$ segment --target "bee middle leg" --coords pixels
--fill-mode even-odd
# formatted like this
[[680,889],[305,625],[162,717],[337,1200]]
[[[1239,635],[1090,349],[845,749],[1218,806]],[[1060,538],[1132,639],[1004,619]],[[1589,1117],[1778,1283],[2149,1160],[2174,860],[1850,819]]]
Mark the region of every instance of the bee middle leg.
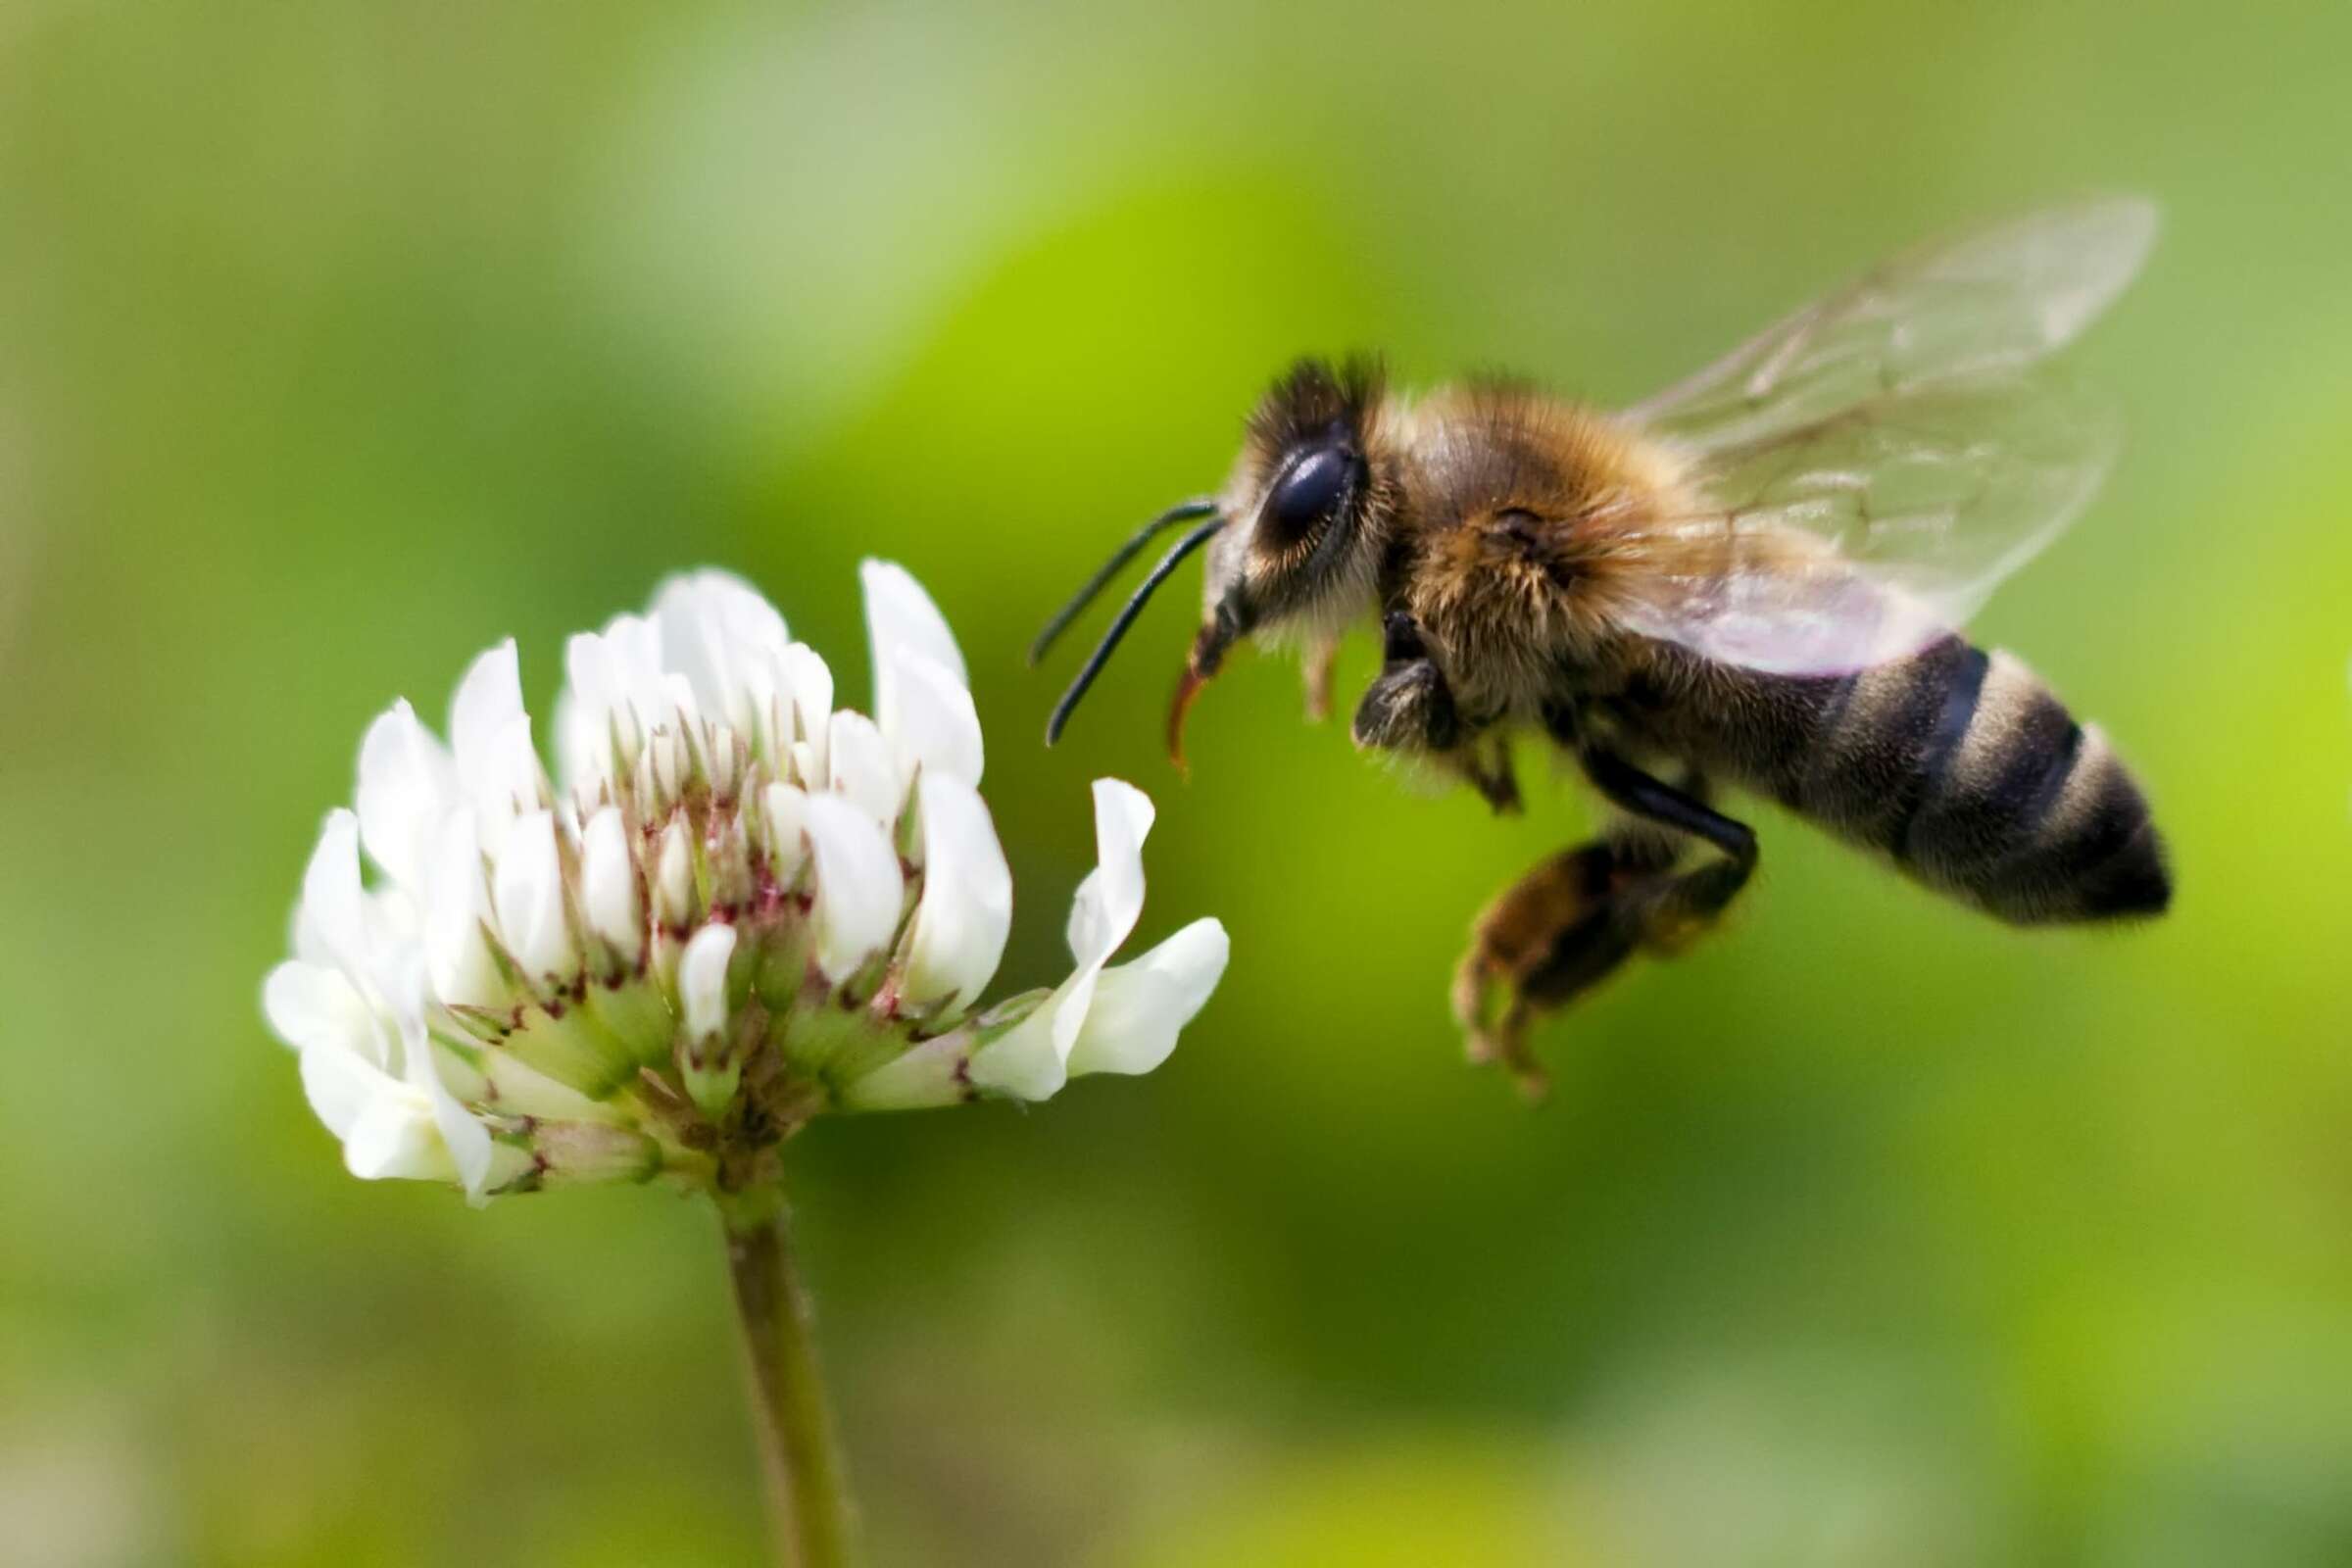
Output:
[[[1598,837],[1540,863],[1482,911],[1455,979],[1452,1003],[1472,1060],[1500,1062],[1531,1097],[1542,1095],[1546,1083],[1526,1043],[1527,1030],[1537,1018],[1565,1006],[1639,952],[1677,953],[1719,914],[1745,884],[1757,859],[1753,833],[1743,825],[1710,809],[1695,792],[1667,785],[1604,750],[1583,746],[1579,760],[1621,818]],[[1705,863],[1688,871],[1680,869],[1691,838],[1717,852]]]

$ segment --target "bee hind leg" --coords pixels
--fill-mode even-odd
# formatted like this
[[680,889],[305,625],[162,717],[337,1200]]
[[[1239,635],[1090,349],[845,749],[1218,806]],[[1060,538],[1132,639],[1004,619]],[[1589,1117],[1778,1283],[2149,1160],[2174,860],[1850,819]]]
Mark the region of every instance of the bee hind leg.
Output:
[[1643,944],[1643,925],[1632,890],[1651,886],[1673,864],[1673,850],[1655,835],[1637,831],[1606,835],[1545,858],[1492,902],[1474,923],[1471,945],[1457,968],[1452,993],[1453,1007],[1471,1061],[1499,1063],[1530,1099],[1541,1099],[1548,1083],[1526,1042],[1527,1030],[1538,1018],[1560,1009],[1614,971]]
[[1686,872],[1671,875],[1673,861],[1629,886],[1621,897],[1640,931],[1641,946],[1651,952],[1672,956],[1711,925],[1749,881],[1757,860],[1756,837],[1746,825],[1711,809],[1702,799],[1703,786],[1694,780],[1690,791],[1665,784],[1606,750],[1589,746],[1579,750],[1579,760],[1587,773],[1610,804],[1650,829],[1672,858],[1679,840],[1695,839],[1717,853],[1703,863]]
[[[1664,784],[1609,754],[1586,751],[1579,756],[1604,796],[1625,815],[1606,834],[1544,860],[1493,902],[1474,924],[1472,943],[1456,972],[1451,1000],[1472,1060],[1499,1062],[1531,1098],[1541,1097],[1546,1082],[1525,1040],[1536,1019],[1566,1006],[1640,952],[1667,955],[1680,951],[1729,905],[1751,874],[1757,855],[1751,830],[1709,809],[1695,795]],[[1691,837],[1721,852],[1695,870],[1677,871]]]
[[1548,1081],[1527,1046],[1526,1031],[1538,1015],[1564,1004],[1578,988],[1567,977],[1580,968],[1595,979],[1633,951],[1631,941],[1610,927],[1607,897],[1613,858],[1607,843],[1595,841],[1545,859],[1493,901],[1474,922],[1471,945],[1457,968],[1452,991],[1453,1011],[1465,1035],[1465,1052],[1474,1064],[1499,1063],[1530,1099],[1542,1098]]

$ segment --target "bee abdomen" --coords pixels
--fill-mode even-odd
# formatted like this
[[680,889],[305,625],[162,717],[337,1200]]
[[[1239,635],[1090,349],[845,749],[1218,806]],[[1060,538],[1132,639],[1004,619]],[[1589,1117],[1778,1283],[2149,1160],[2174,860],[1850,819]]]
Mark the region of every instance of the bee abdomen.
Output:
[[2081,726],[2035,675],[2005,652],[1985,653],[1948,636],[1914,657],[1852,676],[1822,710],[1818,747],[1790,784],[1788,804],[1887,854],[1917,878],[1998,916],[2019,923],[2091,920],[2161,912],[2171,895],[2162,847],[2145,799],[2096,726]]

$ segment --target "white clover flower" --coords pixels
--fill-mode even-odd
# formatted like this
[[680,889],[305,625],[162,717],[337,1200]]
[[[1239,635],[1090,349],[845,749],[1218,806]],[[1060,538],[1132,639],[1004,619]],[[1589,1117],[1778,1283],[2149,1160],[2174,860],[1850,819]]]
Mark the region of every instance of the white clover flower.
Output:
[[1094,784],[1100,864],[1079,889],[1067,931],[1077,969],[1062,985],[974,1010],[1007,941],[1011,878],[980,793],[983,738],[954,637],[926,593],[898,565],[868,561],[861,569],[875,675],[874,716],[834,709],[829,669],[748,584],[711,570],[663,583],[649,612],[571,638],[554,730],[561,787],[541,767],[510,641],[481,656],[458,686],[445,746],[402,702],[374,721],[361,749],[356,809],[331,812],[304,879],[290,958],[269,975],[263,1003],[271,1027],[297,1051],[308,1099],[357,1175],[455,1181],[474,1198],[561,1183],[655,1177],[733,1191],[770,1177],[774,1145],[816,1113],[932,1106],[988,1096],[1041,1101],[1083,1072],[1145,1073],[1162,1061],[1223,974],[1229,944],[1216,919],[1199,919],[1129,964],[1105,967],[1139,921],[1151,802],[1117,779]]

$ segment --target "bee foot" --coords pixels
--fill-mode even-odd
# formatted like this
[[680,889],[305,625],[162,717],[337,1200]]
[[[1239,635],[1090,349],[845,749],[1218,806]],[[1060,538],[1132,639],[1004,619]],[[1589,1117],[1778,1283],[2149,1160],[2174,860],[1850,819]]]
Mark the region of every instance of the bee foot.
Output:
[[1614,971],[1634,951],[1637,932],[1621,917],[1625,873],[1616,846],[1595,840],[1542,861],[1492,903],[1474,925],[1471,945],[1456,970],[1451,1001],[1471,1060],[1500,1066],[1531,1104],[1545,1098],[1549,1081],[1526,1041],[1530,1027],[1539,1018],[1558,1010]]
[[[1464,1035],[1465,1057],[1474,1066],[1497,1066],[1507,1073],[1522,1096],[1530,1104],[1542,1102],[1548,1090],[1548,1077],[1535,1059],[1526,1042],[1526,1029],[1533,1016],[1533,1007],[1520,992],[1507,960],[1488,942],[1476,939],[1458,967],[1453,992],[1453,1010]],[[1495,1001],[1507,999],[1491,1025],[1488,1021]]]
[[[1524,1022],[1509,1025],[1502,1033],[1475,1032],[1466,1040],[1466,1054],[1474,1065],[1496,1068],[1507,1076],[1521,1096],[1530,1103],[1541,1102],[1549,1092],[1549,1074],[1536,1059],[1524,1037]],[[1527,1009],[1521,1004],[1513,1009],[1524,1014]]]
[[1529,1056],[1515,1061],[1507,1061],[1503,1064],[1523,1102],[1531,1107],[1543,1104],[1549,1098],[1550,1080],[1548,1073]]

